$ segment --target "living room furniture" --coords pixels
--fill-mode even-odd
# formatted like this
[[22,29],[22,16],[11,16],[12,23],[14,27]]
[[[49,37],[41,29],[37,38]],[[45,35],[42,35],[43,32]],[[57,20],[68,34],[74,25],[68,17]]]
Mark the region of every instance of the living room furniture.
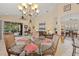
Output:
[[51,39],[53,38],[53,34],[46,34],[45,37]]

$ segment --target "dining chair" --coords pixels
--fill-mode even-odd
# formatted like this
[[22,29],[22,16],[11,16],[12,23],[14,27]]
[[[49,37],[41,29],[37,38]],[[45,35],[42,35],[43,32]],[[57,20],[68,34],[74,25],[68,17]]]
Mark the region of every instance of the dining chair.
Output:
[[79,55],[79,50],[78,52],[79,48],[79,38],[75,39],[77,38],[72,37],[73,45],[72,43],[73,49],[72,56],[76,56],[77,52]]
[[56,33],[53,37],[52,42],[52,47],[51,48],[53,52],[53,55],[55,55],[55,53],[56,53],[59,41],[60,38],[61,40],[61,36],[60,36],[57,34]]
[[43,52],[43,55],[51,55],[52,56],[53,55],[54,56],[57,50],[57,48],[59,40],[60,37],[57,35],[53,35],[52,43],[51,47]]
[[24,45],[17,45],[15,41],[15,36],[11,33],[4,33],[4,39],[7,52],[9,56],[11,55],[15,55],[19,56],[19,54],[23,51]]
[[47,49],[44,51],[42,53],[43,56],[54,56],[54,55],[53,51],[52,46],[48,49]]

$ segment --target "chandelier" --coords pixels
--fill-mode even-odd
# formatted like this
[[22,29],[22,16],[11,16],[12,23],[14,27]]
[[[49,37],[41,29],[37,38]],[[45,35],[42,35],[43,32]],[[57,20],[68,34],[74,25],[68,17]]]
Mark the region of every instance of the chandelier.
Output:
[[[29,20],[29,25],[28,25],[29,29],[32,31],[35,28],[34,24],[32,23],[32,17],[34,17],[39,14],[38,5],[34,3],[20,3],[20,4],[18,4],[18,9],[19,9],[19,11],[22,13],[22,17],[21,18],[26,20],[26,19]],[[28,17],[30,17],[28,18]],[[30,19],[29,19],[30,18]]]
[[26,19],[27,16],[31,16],[31,17],[35,15],[38,15],[39,11],[38,9],[38,5],[34,3],[21,3],[18,5],[18,9],[22,12],[22,19]]

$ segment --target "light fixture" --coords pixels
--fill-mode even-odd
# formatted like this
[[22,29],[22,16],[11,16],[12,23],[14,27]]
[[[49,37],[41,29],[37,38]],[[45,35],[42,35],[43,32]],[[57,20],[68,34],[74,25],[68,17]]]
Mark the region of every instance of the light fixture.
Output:
[[38,5],[34,3],[22,3],[18,5],[18,9],[22,12],[22,17],[25,18],[27,17],[25,16],[31,16],[38,15],[39,11],[38,9]]
[[[32,17],[33,17],[39,14],[38,5],[36,3],[20,3],[20,4],[18,4],[18,8],[22,14],[22,19],[25,19],[26,20],[27,19],[28,20],[29,19],[29,24],[32,24]],[[31,28],[33,28],[33,25],[31,25]],[[29,17],[29,18],[26,17]],[[30,28],[30,25],[29,25]],[[30,18],[30,19],[29,19]]]

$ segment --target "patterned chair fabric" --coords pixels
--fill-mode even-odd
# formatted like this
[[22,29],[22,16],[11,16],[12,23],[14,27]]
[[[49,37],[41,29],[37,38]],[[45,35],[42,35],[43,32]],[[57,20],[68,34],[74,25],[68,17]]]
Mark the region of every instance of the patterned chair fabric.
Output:
[[9,50],[9,52],[12,52],[16,54],[20,54],[23,50],[24,46],[19,45],[16,45],[12,46]]
[[52,46],[48,49],[45,51],[44,51],[43,55],[55,55],[57,49],[59,38],[59,36],[58,35],[54,35],[52,41]]
[[8,55],[14,54],[12,55],[19,55],[19,52],[20,54],[22,50],[24,46],[25,45],[16,45],[15,40],[15,38],[13,34],[11,33],[4,33],[4,39],[6,47],[6,51],[7,49]]

